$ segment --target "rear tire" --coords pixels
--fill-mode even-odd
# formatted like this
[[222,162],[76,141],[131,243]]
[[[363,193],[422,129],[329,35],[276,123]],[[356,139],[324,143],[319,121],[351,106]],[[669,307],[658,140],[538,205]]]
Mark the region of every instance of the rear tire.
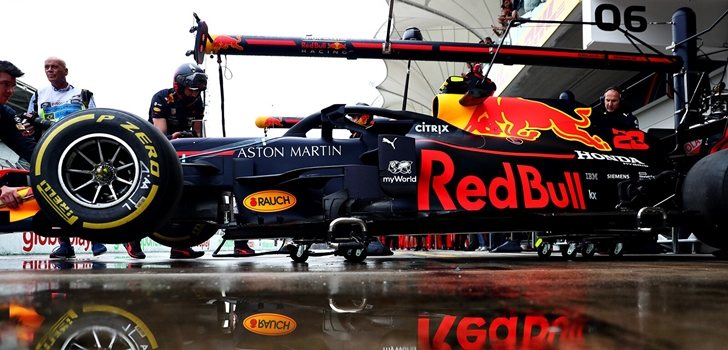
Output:
[[38,203],[49,221],[66,233],[105,243],[121,243],[141,239],[161,226],[168,220],[179,200],[182,188],[182,172],[175,150],[164,136],[146,120],[122,111],[110,109],[91,109],[78,112],[58,122],[44,133],[35,150],[32,159],[31,183]]
[[728,235],[726,231],[728,227],[728,183],[728,150],[723,150],[707,156],[697,162],[688,172],[682,187],[683,207],[686,211],[697,213],[701,215],[700,219],[689,223],[685,226],[693,232],[700,241],[711,246],[722,249],[728,249]]

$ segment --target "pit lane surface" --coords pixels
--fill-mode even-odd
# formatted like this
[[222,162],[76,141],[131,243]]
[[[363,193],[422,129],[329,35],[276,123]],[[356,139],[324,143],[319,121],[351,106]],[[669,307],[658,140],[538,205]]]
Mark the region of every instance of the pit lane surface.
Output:
[[74,342],[92,347],[95,343],[110,348],[186,349],[265,348],[318,349],[479,349],[483,348],[592,349],[724,349],[728,339],[724,329],[728,321],[728,261],[707,255],[629,255],[616,262],[600,255],[592,259],[571,261],[555,256],[543,261],[533,253],[508,254],[440,251],[420,252],[398,251],[393,256],[368,258],[363,264],[353,264],[333,256],[312,257],[304,264],[293,263],[286,255],[271,255],[249,258],[215,258],[207,256],[196,260],[169,260],[166,253],[152,253],[144,260],[132,260],[123,254],[111,253],[95,258],[86,253],[68,261],[49,260],[44,256],[12,256],[0,258],[0,304],[32,310],[30,319],[0,321],[0,349],[51,348],[71,348]]

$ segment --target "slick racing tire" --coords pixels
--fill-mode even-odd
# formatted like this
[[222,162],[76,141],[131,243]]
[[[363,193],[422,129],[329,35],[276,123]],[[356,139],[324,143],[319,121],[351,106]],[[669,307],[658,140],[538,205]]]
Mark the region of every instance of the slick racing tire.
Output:
[[103,243],[121,243],[141,239],[161,226],[168,220],[179,200],[182,188],[182,178],[181,167],[175,151],[167,139],[149,122],[126,112],[110,109],[91,109],[78,112],[65,118],[46,131],[36,147],[32,158],[30,180],[39,206],[53,224],[59,226],[62,231]]
[[701,242],[716,248],[724,249],[728,248],[728,214],[728,165],[728,150],[723,150],[707,156],[691,167],[686,176],[682,187],[683,209],[689,212],[698,213],[702,219],[689,223],[687,229],[692,231]]
[[159,348],[159,344],[153,332],[139,317],[123,309],[114,306],[93,304],[85,305],[79,309],[71,309],[58,319],[50,331],[41,337],[36,345],[35,349],[112,349],[139,350],[146,349],[150,350]]

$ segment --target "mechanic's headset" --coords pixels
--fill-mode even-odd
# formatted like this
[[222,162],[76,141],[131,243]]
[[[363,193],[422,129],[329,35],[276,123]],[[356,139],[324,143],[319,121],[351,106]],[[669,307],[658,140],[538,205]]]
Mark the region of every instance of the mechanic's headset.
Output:
[[187,76],[198,73],[205,73],[203,69],[196,64],[192,63],[186,63],[179,66],[175,72],[173,83],[174,92],[178,92],[182,88],[186,87],[185,81],[187,78]]
[[618,100],[620,104],[620,108],[622,105],[623,100],[624,102],[624,94],[621,88],[617,86],[612,86],[606,89],[605,89],[599,98],[601,106],[604,106],[605,101],[605,97],[604,96],[608,91],[612,90],[617,91],[619,95],[619,99]]
[[174,78],[173,85],[174,90],[175,92],[179,92],[181,95],[180,88],[182,88],[184,85],[184,77],[178,74],[176,74]]
[[179,92],[181,95],[180,89],[184,89],[185,85],[186,76],[185,76],[181,74],[176,74],[174,78],[173,87],[175,92]]

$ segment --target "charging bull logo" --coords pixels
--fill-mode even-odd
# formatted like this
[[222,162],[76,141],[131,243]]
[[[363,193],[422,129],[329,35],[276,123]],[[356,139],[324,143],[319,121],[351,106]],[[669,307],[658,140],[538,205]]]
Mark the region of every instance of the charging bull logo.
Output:
[[592,111],[589,107],[574,109],[579,118],[575,118],[560,110],[543,103],[522,98],[502,97],[490,97],[474,109],[464,129],[474,134],[492,136],[504,138],[519,138],[524,140],[533,141],[539,138],[542,130],[550,130],[557,136],[563,139],[579,142],[602,151],[611,151],[610,145],[598,136],[592,135],[585,130],[591,123],[589,118]]
[[234,49],[241,51],[245,50],[240,44],[240,39],[235,36],[222,35],[218,35],[213,38],[212,42],[211,47],[208,51],[211,53],[216,53],[221,50]]
[[255,123],[257,127],[262,128],[284,127],[281,118],[277,117],[269,116],[271,117],[262,116],[257,118],[256,119]]
[[346,45],[340,42],[329,43],[328,46],[329,48],[335,50],[341,50],[346,49]]

